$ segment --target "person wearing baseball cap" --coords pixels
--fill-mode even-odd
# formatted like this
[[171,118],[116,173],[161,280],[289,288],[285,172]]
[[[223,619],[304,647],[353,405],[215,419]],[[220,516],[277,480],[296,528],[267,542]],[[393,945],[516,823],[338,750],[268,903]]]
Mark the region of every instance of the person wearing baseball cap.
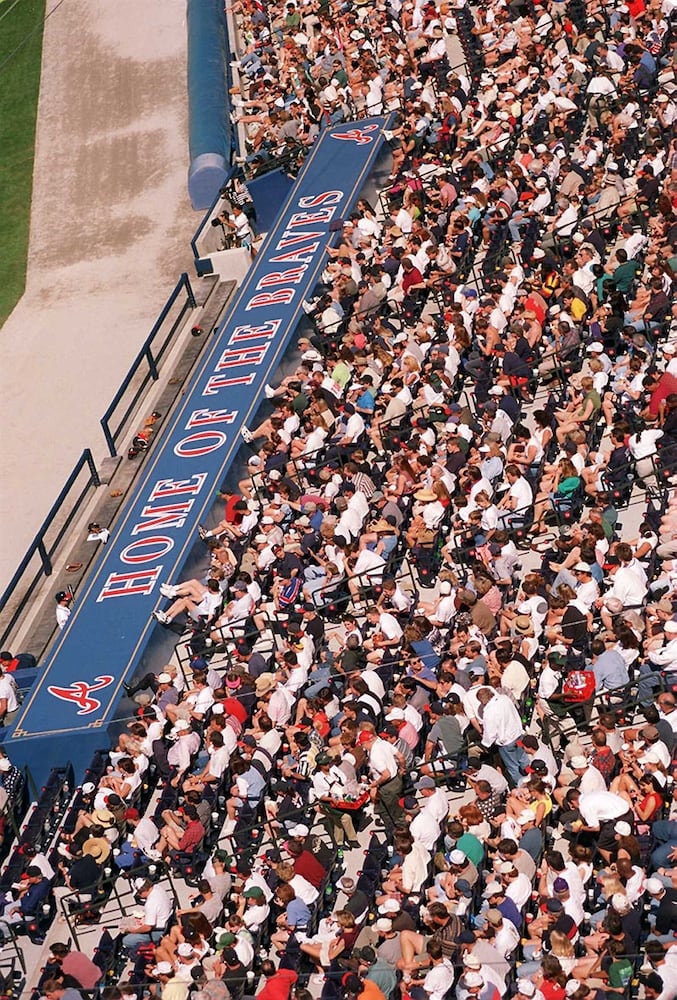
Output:
[[[167,668],[163,668],[163,670],[156,674],[151,672],[146,673],[138,680],[132,683],[123,682],[122,686],[128,697],[132,698],[141,691],[148,690],[152,691],[156,698],[160,697],[167,691],[173,687],[173,679]],[[178,690],[176,690],[175,696],[166,703],[171,703],[175,704],[178,699]]]
[[238,913],[242,918],[245,926],[251,933],[255,933],[268,918],[270,911],[263,888],[257,884],[252,884],[245,888],[241,895]]
[[69,620],[71,613],[70,605],[73,599],[73,594],[69,591],[60,590],[55,594],[56,608],[56,620],[58,628],[63,631]]

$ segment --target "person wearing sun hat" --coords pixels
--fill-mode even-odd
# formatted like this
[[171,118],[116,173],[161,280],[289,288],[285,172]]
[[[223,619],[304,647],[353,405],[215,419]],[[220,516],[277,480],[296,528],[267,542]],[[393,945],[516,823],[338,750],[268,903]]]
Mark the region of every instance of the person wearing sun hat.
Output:
[[407,544],[411,547],[426,541],[431,541],[445,514],[445,509],[438,496],[432,489],[425,488],[414,493],[414,501],[413,516],[408,529],[405,533]]

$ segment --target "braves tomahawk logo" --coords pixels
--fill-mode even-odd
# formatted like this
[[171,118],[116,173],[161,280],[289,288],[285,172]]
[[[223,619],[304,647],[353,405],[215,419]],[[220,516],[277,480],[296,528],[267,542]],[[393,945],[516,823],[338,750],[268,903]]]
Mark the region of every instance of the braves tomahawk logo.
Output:
[[84,681],[72,681],[70,687],[49,686],[48,691],[56,698],[73,703],[79,706],[77,715],[82,716],[90,714],[100,708],[101,703],[98,699],[91,696],[92,692],[100,690],[108,686],[114,681],[114,677],[109,675],[97,676],[94,683],[90,684]]
[[371,143],[375,137],[369,133],[376,131],[381,127],[377,124],[373,123],[362,127],[353,129],[343,132],[337,132],[331,133],[331,137],[340,140],[354,142],[360,145]]

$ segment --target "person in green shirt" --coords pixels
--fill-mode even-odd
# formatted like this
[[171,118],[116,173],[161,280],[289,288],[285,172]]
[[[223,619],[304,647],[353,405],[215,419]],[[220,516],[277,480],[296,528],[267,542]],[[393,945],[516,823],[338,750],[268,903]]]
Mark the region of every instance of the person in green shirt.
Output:
[[398,981],[394,967],[378,956],[373,947],[367,946],[353,951],[353,956],[358,962],[358,972],[364,979],[374,983],[381,991],[387,1000],[395,991]]
[[333,63],[331,82],[340,88],[345,88],[348,84],[348,79],[347,74],[340,60],[336,59]]
[[291,32],[295,32],[298,30],[301,23],[301,14],[297,9],[295,3],[290,1],[286,5],[286,11],[284,21],[285,29]]
[[533,523],[533,532],[537,534],[547,530],[544,520],[545,514],[553,509],[557,510],[559,503],[567,501],[579,488],[581,481],[573,464],[568,458],[562,458],[556,468],[552,491],[542,492],[537,496],[534,508]]
[[627,251],[620,247],[616,252],[616,258],[618,265],[615,269],[612,276],[616,290],[623,293],[629,292],[636,274],[641,265],[634,259],[628,259]]
[[343,350],[340,355],[339,361],[330,372],[331,379],[340,385],[341,389],[344,389],[352,377],[352,356],[349,351]]
[[474,835],[468,832],[464,832],[458,839],[456,843],[456,848],[462,851],[478,869],[484,858],[484,849],[480,840]]
[[625,944],[621,941],[609,939],[606,944],[606,949],[608,954],[602,963],[602,967],[606,972],[608,978],[607,990],[620,993],[624,993],[633,976],[633,964],[625,955]]

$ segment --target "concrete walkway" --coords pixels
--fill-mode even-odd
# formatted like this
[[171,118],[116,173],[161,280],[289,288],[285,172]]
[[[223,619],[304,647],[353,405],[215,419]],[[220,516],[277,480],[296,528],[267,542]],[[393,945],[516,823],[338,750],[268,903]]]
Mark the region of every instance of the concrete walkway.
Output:
[[105,453],[99,420],[182,270],[193,271],[189,242],[198,220],[187,198],[186,175],[188,165],[185,0],[67,0],[46,23],[45,30],[26,294],[0,332],[0,592],[5,586],[83,448],[89,446],[100,459]]

